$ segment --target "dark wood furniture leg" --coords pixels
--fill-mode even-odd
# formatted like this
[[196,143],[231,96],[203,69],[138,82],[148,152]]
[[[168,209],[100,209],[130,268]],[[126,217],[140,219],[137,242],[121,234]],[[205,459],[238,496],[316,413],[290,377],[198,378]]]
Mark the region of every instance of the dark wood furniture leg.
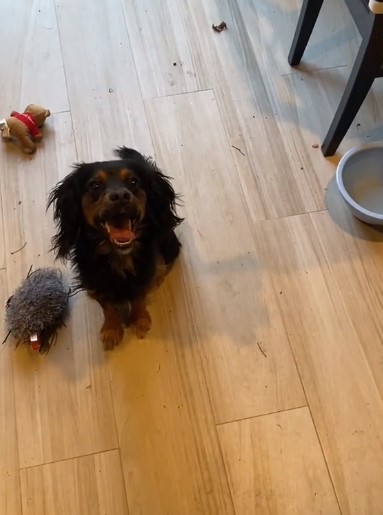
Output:
[[315,24],[324,0],[304,0],[293,40],[289,54],[288,59],[289,64],[292,66],[298,65],[300,62]]
[[325,156],[332,156],[336,151],[340,143],[344,137],[361,106],[376,77],[380,75],[383,53],[383,20],[378,19],[373,25],[370,34],[364,35],[357,57],[340,103],[322,146],[322,151]]

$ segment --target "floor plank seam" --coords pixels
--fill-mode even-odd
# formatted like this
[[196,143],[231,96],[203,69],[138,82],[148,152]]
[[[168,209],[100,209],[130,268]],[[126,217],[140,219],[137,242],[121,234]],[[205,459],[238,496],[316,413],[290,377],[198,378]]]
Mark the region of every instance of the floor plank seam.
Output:
[[[337,69],[344,68],[350,66],[350,64],[343,64],[339,65],[336,65],[325,67],[311,68],[313,69],[303,68],[294,68],[291,72],[287,72],[279,75],[281,77],[286,77],[291,76],[295,74],[302,73],[300,74],[311,73],[309,74],[314,73],[320,71]],[[302,64],[299,66],[304,66],[309,64],[309,63],[302,61]]]
[[[198,331],[196,321],[194,315],[194,310],[193,310],[189,299],[189,295],[185,295],[185,301],[189,309],[191,315],[193,332],[195,336],[200,364],[206,387],[206,392],[213,422],[213,429],[215,434],[221,460],[226,480],[228,491],[230,494],[230,498],[233,510],[233,514],[235,515],[236,511],[235,509],[234,498],[230,483],[228,472],[226,467],[222,448],[218,433],[217,426],[214,413],[213,404],[203,360],[201,341]],[[184,274],[181,273],[182,280],[185,291],[187,294],[188,290]],[[193,268],[190,272],[194,275]]]
[[56,0],[51,0],[53,1],[58,37],[60,49],[61,58],[63,65],[63,70],[65,82],[65,86],[66,90],[69,109],[70,110],[62,112],[69,112],[70,116],[73,138],[76,155],[77,160],[79,157],[76,134],[72,113],[72,109],[71,100],[69,92],[67,74],[64,59],[61,31],[60,27],[59,18],[57,14],[57,9]]
[[286,335],[295,364],[297,372],[301,385],[304,395],[306,399],[307,405],[313,425],[317,439],[318,443],[319,444],[329,479],[331,483],[333,491],[339,510],[340,514],[342,514],[341,504],[336,490],[335,485],[328,463],[324,450],[315,421],[308,398],[302,377],[300,371],[291,343],[290,336],[286,330]]
[[24,467],[20,466],[18,471],[22,471],[36,468],[45,466],[69,461],[98,455],[103,454],[114,451],[119,450],[119,447],[112,447],[114,448],[110,448],[95,452],[77,455],[66,458],[41,463],[34,465],[29,465]]
[[238,419],[229,420],[224,422],[216,422],[217,427],[240,422],[247,420],[250,420],[277,414],[280,413],[288,412],[290,411],[297,410],[308,407],[308,404],[304,404],[299,406],[298,406],[280,410],[274,411],[269,412],[242,418]]
[[169,98],[185,95],[197,94],[197,93],[213,91],[214,92],[213,88],[207,88],[203,89],[193,90],[189,91],[179,92],[172,94],[163,95],[145,98],[144,100],[149,100]]

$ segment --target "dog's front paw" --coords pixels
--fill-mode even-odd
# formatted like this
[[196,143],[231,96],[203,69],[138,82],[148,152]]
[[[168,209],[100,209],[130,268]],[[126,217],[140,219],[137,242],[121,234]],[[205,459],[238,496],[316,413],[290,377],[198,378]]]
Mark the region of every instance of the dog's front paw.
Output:
[[137,338],[141,339],[145,338],[145,337],[151,328],[151,323],[152,323],[150,315],[147,311],[145,314],[143,314],[131,323],[131,328],[134,333],[137,337]]
[[124,331],[122,326],[107,326],[104,324],[100,332],[101,341],[105,350],[112,350],[116,346],[120,344],[123,338]]

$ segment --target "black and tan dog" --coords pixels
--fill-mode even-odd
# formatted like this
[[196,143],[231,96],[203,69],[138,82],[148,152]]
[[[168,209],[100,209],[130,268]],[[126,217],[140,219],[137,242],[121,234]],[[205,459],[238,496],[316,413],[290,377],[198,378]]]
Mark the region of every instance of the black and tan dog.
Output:
[[153,161],[134,150],[123,147],[116,151],[119,160],[79,164],[50,194],[48,207],[53,203],[57,232],[52,241],[58,258],[70,259],[77,274],[78,287],[86,290],[91,297],[98,301],[103,310],[105,320],[101,329],[101,338],[106,349],[111,349],[123,339],[124,325],[130,325],[138,337],[144,337],[151,325],[151,319],[147,309],[147,297],[150,291],[159,284],[169,270],[179,254],[181,245],[173,230],[183,220],[177,216],[175,208],[177,197],[167,177],[158,168]]

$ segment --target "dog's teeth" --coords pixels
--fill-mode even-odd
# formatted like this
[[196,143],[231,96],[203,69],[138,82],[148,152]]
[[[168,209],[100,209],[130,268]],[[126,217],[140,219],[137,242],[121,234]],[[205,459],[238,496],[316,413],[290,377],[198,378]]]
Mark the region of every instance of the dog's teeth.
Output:
[[116,240],[113,240],[113,243],[118,246],[118,247],[123,248],[127,246],[129,246],[130,242],[120,242]]

